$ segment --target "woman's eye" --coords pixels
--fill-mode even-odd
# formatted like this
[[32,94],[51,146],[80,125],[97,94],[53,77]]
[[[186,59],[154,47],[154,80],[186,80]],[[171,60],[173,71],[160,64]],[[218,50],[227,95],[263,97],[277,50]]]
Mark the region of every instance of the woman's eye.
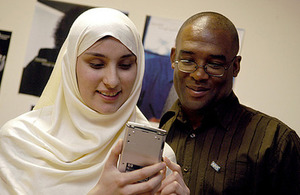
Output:
[[128,64],[124,63],[125,64],[120,64],[119,67],[124,70],[127,70],[131,68],[132,67],[132,63]]
[[89,63],[90,66],[95,69],[99,69],[105,66],[104,65],[103,63]]

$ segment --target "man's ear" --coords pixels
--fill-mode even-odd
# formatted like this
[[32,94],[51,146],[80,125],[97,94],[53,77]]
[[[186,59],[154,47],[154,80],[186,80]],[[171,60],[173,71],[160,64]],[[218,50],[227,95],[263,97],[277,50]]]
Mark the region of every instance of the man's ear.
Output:
[[170,55],[171,65],[174,70],[175,66],[174,63],[176,55],[176,49],[177,48],[173,47],[172,46]]
[[237,77],[240,70],[240,64],[242,57],[240,56],[236,56],[236,59],[234,60],[233,67],[233,77]]

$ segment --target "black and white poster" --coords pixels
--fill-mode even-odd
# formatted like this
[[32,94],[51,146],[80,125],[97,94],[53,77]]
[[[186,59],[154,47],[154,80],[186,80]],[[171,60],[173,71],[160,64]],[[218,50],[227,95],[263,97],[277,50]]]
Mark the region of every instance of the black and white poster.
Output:
[[146,118],[152,122],[158,122],[165,109],[169,108],[167,101],[168,96],[171,104],[173,98],[169,98],[175,93],[172,93],[173,79],[173,70],[171,66],[170,56],[171,48],[175,46],[175,38],[180,27],[182,23],[182,21],[151,16],[147,16],[144,32],[143,38],[143,42],[145,50],[145,73],[143,81],[142,90],[141,95],[138,102],[138,108],[142,111]]
[[25,60],[19,91],[21,93],[39,97],[41,94],[52,72],[59,51],[63,43],[66,38],[70,28],[76,18],[83,12],[91,8],[91,7],[74,4],[44,0],[38,0],[36,3],[30,36],[27,48]]
[[2,78],[5,67],[8,51],[11,38],[11,36],[12,32],[6,31],[4,31],[0,30],[0,85],[1,87]]

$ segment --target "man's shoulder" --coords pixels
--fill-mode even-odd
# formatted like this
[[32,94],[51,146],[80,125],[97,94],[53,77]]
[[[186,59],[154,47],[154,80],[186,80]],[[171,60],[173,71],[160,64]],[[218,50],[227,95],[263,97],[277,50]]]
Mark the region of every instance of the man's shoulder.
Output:
[[166,127],[169,123],[170,125],[175,121],[170,119],[175,119],[175,114],[177,114],[173,111],[168,111],[161,117],[159,127],[164,129],[169,130],[169,128],[166,129]]
[[165,113],[163,115],[160,120],[160,122],[159,127],[161,128],[165,128],[163,129],[169,130],[169,128],[166,128],[166,124],[167,126],[171,126],[172,124],[175,120],[179,112],[181,112],[181,109],[180,104],[178,99],[177,99],[169,110]]
[[244,113],[245,116],[250,118],[249,119],[251,124],[250,127],[252,126],[254,128],[262,130],[264,129],[266,132],[267,133],[273,132],[273,133],[285,134],[285,135],[293,133],[291,134],[293,134],[296,132],[285,123],[281,120],[275,117],[263,112],[250,107],[249,106],[241,105],[241,109],[243,109]]
[[287,126],[286,124],[279,119],[275,117],[263,112],[248,106],[241,104],[241,108],[243,109],[245,113],[252,115],[254,117],[258,117],[266,119],[279,123],[281,123]]

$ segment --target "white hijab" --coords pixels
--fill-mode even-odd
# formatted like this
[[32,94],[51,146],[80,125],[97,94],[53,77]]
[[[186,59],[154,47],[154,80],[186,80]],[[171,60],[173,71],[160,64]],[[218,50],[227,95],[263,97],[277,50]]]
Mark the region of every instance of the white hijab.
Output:
[[[71,28],[68,36],[60,51],[53,72],[43,93],[34,110],[8,122],[0,129],[0,194],[86,194],[98,181],[103,166],[112,146],[124,135],[124,129],[126,121],[133,121],[141,123],[149,123],[136,106],[140,94],[144,70],[144,51],[140,37],[135,26],[128,17],[121,12],[108,8],[95,8],[87,11],[78,17]],[[132,91],[127,101],[114,114],[101,114],[86,106],[81,97],[78,89],[76,75],[76,58],[97,41],[106,36],[111,36],[121,41],[137,58],[137,77]],[[175,161],[175,157],[173,152],[167,144],[164,155]]]

